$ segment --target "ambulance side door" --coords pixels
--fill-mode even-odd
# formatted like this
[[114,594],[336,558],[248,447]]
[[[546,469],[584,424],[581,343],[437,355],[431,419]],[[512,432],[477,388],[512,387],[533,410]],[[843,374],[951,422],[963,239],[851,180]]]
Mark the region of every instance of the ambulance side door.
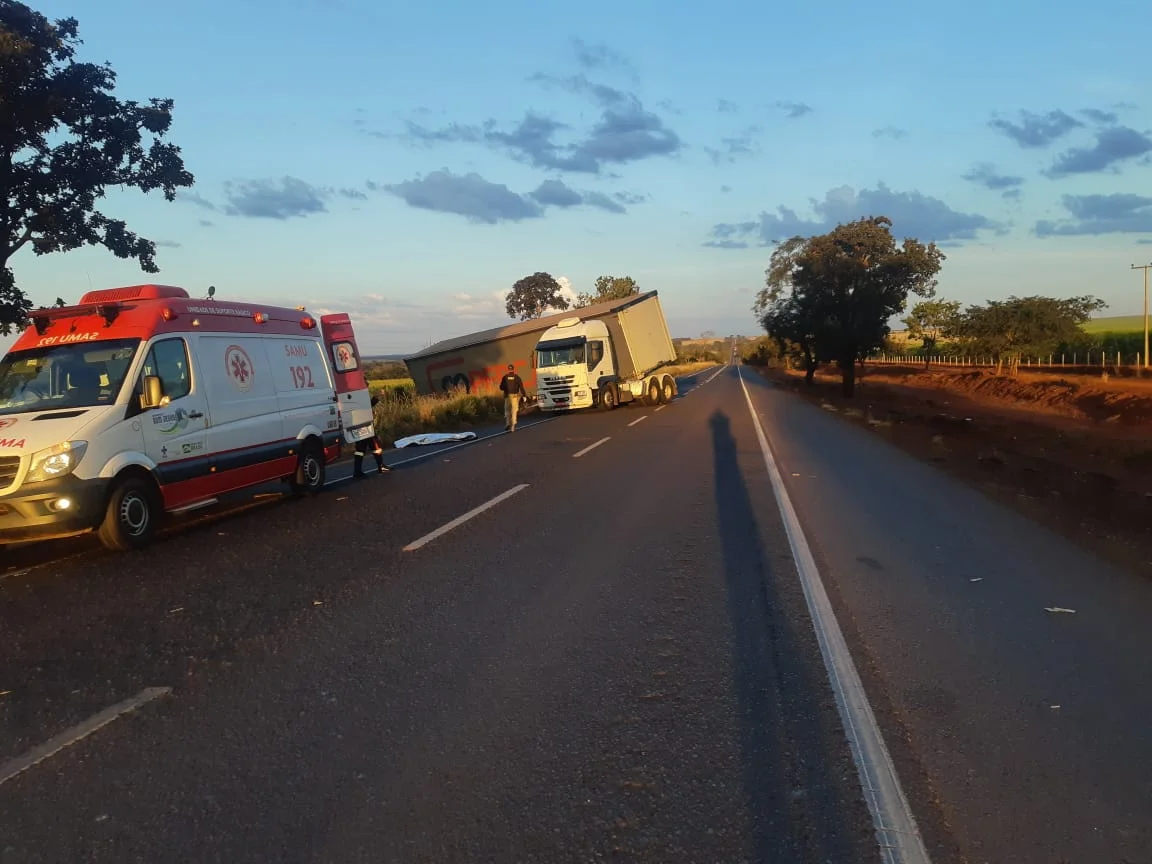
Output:
[[169,401],[163,406],[141,412],[145,452],[155,464],[162,485],[178,483],[209,472],[209,459],[206,446],[209,417],[204,389],[193,369],[188,343],[182,335],[157,339],[146,354],[137,385],[137,399],[143,392],[143,378],[156,375],[161,381],[163,394]]

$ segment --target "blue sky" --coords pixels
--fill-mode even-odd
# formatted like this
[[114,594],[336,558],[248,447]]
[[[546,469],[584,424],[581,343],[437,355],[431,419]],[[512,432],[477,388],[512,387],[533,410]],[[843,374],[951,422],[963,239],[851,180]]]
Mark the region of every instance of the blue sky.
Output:
[[[1022,0],[958,4],[824,2],[820,4],[601,2],[404,3],[351,0],[251,0],[170,5],[149,0],[39,0],[31,5],[50,17],[75,16],[80,20],[84,59],[112,62],[121,98],[172,97],[176,103],[172,140],[181,146],[197,187],[174,203],[136,193],[109,192],[105,210],[161,244],[159,281],[231,297],[352,311],[366,351],[396,353],[508,320],[500,298],[519,277],[543,269],[586,291],[598,274],[632,275],[644,289],[658,289],[675,335],[757,331],[750,308],[774,241],[868,214],[891,216],[896,232],[947,246],[940,294],[972,303],[1013,293],[1096,294],[1111,304],[1107,314],[1139,313],[1143,281],[1128,266],[1152,261],[1152,70],[1139,28],[1150,20],[1145,0],[1102,0],[1087,7]],[[77,298],[86,288],[146,282],[137,267],[98,249],[40,258],[23,251],[10,263],[37,303]]]

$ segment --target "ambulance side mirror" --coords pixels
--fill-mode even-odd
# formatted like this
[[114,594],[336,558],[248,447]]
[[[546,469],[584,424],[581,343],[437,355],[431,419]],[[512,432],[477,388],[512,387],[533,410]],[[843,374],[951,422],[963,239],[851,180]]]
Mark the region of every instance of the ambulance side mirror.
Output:
[[169,398],[163,394],[163,386],[160,377],[156,376],[144,376],[143,381],[143,393],[141,397],[141,409],[148,410],[162,407],[168,404]]

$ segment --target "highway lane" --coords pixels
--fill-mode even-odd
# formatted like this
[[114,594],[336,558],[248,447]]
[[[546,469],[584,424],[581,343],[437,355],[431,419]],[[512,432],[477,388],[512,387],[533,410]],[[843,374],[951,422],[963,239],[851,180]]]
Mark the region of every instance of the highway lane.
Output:
[[[1152,584],[1140,576],[1117,571],[1087,552],[891,446],[873,433],[775,388],[747,370],[743,374],[775,452],[915,810],[934,800],[951,835],[934,856],[938,862],[948,845],[972,862],[1152,862],[1152,664]],[[735,393],[736,382],[724,382],[725,393]]]
[[[106,554],[94,536],[90,534],[37,543],[17,544],[0,547],[0,581],[36,569],[55,565],[64,560]],[[280,503],[286,496],[283,484],[274,483],[225,496],[215,505],[171,518],[164,532],[169,535],[185,531],[193,527],[229,518],[249,509]],[[426,445],[386,451],[385,462],[392,468],[410,467],[441,454],[448,454],[506,434],[501,423],[475,429],[478,441]],[[716,366],[677,379],[680,393],[685,395],[716,374]],[[328,485],[338,485],[351,479],[351,458],[347,456],[328,468]],[[521,415],[520,432],[540,423],[553,422],[559,418],[534,411]],[[624,410],[635,410],[638,406],[626,406]]]
[[[321,594],[355,575],[339,567],[339,556],[347,546],[372,545],[441,524],[459,514],[461,500],[480,502],[504,490],[509,465],[537,461],[536,470],[546,470],[558,453],[581,448],[632,420],[636,409],[622,408],[610,415],[588,414],[551,420],[535,418],[509,437],[498,429],[480,430],[481,438],[463,447],[451,445],[407,449],[388,453],[394,472],[358,483],[336,484],[315,500],[295,500],[280,494],[278,484],[224,501],[215,513],[184,519],[156,546],[138,555],[109,554],[90,538],[21,549],[23,566],[0,581],[0,760],[11,757],[156,680],[178,679],[214,663],[225,662],[243,643],[288,625],[291,614],[323,599]],[[318,573],[333,570],[327,583],[304,577],[286,578],[279,569],[281,557],[303,547],[329,552],[331,526],[349,521],[361,529],[360,536],[341,540],[332,561],[317,563]],[[352,469],[345,463],[331,472],[334,480],[347,479]],[[688,394],[706,378],[682,379],[682,392]]]
[[[53,734],[76,717],[150,685],[173,691],[0,786],[5,825],[0,860],[582,861],[624,856],[634,860],[872,860],[874,842],[771,498],[747,441],[749,422],[728,416],[706,386],[665,409],[577,416],[493,440],[315,501],[295,502],[184,532],[129,562],[114,555],[3,584],[5,626],[16,627],[2,667],[35,670],[8,697],[24,714],[4,749]],[[413,553],[402,546],[505,490],[524,484],[523,492]],[[58,702],[55,711],[37,713],[38,697]]]
[[[736,372],[698,377],[696,391],[668,407],[574,416],[422,460],[381,479],[191,528],[132,561],[103,555],[0,582],[1,673],[0,763],[145,686],[171,686],[174,691],[0,786],[6,828],[0,860],[523,860],[875,860],[875,848]],[[1149,861],[1150,683],[1147,625],[1152,589],[893,448],[871,433],[773,388],[746,370],[742,376],[765,427],[934,861]],[[518,486],[497,505],[409,553],[403,547]]]

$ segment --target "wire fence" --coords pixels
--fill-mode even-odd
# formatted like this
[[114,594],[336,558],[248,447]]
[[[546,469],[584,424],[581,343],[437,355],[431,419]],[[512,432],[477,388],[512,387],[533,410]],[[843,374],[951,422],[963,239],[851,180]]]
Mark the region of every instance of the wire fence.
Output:
[[1039,372],[1059,371],[1071,374],[1097,374],[1102,373],[1138,375],[1151,370],[1142,364],[1142,353],[1128,354],[1120,352],[1097,351],[1051,354],[1044,356],[1022,356],[1018,358],[1003,358],[999,361],[992,355],[947,355],[899,354],[882,353],[869,357],[866,362],[881,365],[889,365],[984,368],[1009,367],[1015,364],[1019,369],[1029,369]]

